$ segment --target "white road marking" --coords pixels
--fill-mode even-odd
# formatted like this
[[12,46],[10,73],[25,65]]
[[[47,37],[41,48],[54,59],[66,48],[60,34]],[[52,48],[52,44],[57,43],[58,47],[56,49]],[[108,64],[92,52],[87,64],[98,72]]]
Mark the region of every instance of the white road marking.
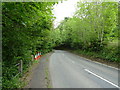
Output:
[[114,86],[118,88],[120,88],[119,86],[113,83],[108,80],[107,80],[96,74],[92,72],[87,69],[83,69],[86,71],[97,77],[101,79]]
[[75,62],[67,57],[67,59],[73,63],[74,65]]
[[[74,64],[75,62],[74,61],[67,57],[66,58]],[[63,53],[62,55],[64,55]]]

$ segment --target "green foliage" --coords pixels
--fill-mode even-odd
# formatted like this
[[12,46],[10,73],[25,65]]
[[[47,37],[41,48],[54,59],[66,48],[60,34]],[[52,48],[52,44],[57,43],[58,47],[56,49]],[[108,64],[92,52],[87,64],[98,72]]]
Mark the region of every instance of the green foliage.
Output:
[[[88,55],[94,56],[112,61],[118,61],[118,56],[117,58],[118,52],[118,45],[114,45],[119,41],[114,41],[118,39],[118,23],[117,25],[118,19],[118,3],[116,2],[83,2],[85,3],[78,2],[77,9],[76,13],[75,13],[74,17],[70,18],[65,18],[58,27],[57,30],[61,31],[61,33],[64,34],[64,44],[65,44],[69,47],[73,48],[74,49],[79,49],[86,53],[86,55],[88,51]],[[61,36],[62,39],[62,34]],[[111,43],[114,42],[116,43]]]
[[3,89],[4,90],[5,89],[6,90],[6,88],[10,88],[8,89],[11,90],[15,88],[21,88],[24,83],[22,83],[19,79],[19,77],[16,77],[16,78],[9,80],[4,78],[3,81],[5,83],[1,84],[4,86]]
[[[2,3],[2,26],[3,24],[2,31],[3,36],[2,40],[3,46],[2,44],[3,50],[2,54],[3,56],[3,88],[8,88],[13,87],[17,88],[18,86],[16,80],[12,80],[12,79],[18,72],[18,68],[14,67],[14,65],[18,63],[21,60],[23,60],[23,72],[25,72],[29,66],[29,62],[31,62],[31,54],[33,55],[37,54],[35,53],[41,50],[42,54],[46,53],[50,51],[52,47],[52,43],[50,39],[49,40],[49,35],[51,31],[52,27],[52,23],[54,19],[51,9],[54,4],[53,2],[48,3],[48,2],[7,2],[6,3]],[[15,83],[16,81],[16,85]]]
[[118,20],[118,3],[116,2],[83,2],[85,3],[78,2],[77,9],[76,13],[75,14],[72,18],[66,17],[56,29],[53,29],[53,21],[55,18],[52,13],[53,5],[56,3],[50,2],[5,2],[7,3],[2,3],[2,37],[3,35],[2,42],[2,46],[3,50],[2,52],[3,58],[2,56],[3,61],[2,65],[3,69],[3,79],[2,77],[3,84],[3,88],[16,88],[21,87],[21,83],[19,79],[17,78],[13,79],[14,77],[18,72],[18,68],[13,65],[17,64],[20,60],[23,60],[23,72],[25,72],[29,66],[29,64],[31,61],[31,55],[35,55],[37,51],[38,52],[42,52],[42,54],[44,54],[50,51],[55,47],[58,47],[63,46],[71,49],[75,49],[79,51],[79,53],[85,54],[90,56],[97,57],[111,61],[119,61],[118,54],[118,45],[116,45],[118,41],[117,42],[118,36],[118,30],[119,28],[117,24]]

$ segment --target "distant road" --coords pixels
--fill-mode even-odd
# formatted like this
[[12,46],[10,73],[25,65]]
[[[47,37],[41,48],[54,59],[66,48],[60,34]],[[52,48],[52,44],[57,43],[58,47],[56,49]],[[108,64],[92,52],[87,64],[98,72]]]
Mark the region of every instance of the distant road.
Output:
[[104,66],[106,65],[96,63],[92,61],[90,61],[77,55],[71,53],[66,51],[60,50],[55,50],[55,52],[51,55],[50,59],[49,70],[50,68],[50,73],[52,81],[53,88],[119,88],[118,83],[118,70],[110,67]]

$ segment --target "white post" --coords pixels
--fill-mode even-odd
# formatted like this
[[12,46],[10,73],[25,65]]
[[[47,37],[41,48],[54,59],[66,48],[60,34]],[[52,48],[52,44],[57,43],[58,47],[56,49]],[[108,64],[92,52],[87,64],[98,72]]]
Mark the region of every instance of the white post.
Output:
[[31,55],[32,59],[31,66],[34,60],[34,55]]

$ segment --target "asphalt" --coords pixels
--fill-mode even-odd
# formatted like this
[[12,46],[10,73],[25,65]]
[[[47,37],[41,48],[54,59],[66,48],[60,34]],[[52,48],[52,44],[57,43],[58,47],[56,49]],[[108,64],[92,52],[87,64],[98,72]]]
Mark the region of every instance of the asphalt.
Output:
[[49,69],[52,82],[52,87],[55,88],[117,88],[115,89],[119,88],[118,81],[118,69],[113,68],[105,65],[104,64],[96,63],[92,61],[79,56],[66,51],[60,50],[54,50],[54,52],[50,57]]
[[33,66],[31,72],[30,70],[30,75],[27,77],[31,80],[28,81],[28,84],[23,88],[47,88],[51,87],[51,83],[50,80],[51,82],[50,78],[51,79],[49,75],[49,69],[48,71],[49,66],[48,68],[49,64],[49,57],[51,56],[52,52],[51,52],[47,54],[42,56],[38,61],[39,62],[35,64],[37,64],[34,68]]

